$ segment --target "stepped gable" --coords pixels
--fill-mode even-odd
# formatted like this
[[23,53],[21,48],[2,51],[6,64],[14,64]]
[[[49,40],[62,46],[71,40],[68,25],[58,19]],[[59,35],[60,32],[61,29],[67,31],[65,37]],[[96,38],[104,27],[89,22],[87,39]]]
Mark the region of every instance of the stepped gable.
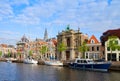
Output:
[[117,36],[120,40],[120,28],[118,29],[109,30],[105,32],[104,32],[102,36],[101,35],[100,39],[102,43],[103,46],[106,40],[107,41],[109,36]]

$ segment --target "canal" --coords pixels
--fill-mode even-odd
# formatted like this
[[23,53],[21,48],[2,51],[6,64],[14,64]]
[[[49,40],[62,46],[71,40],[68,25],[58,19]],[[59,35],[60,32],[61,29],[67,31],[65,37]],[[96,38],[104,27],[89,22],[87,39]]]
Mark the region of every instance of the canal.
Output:
[[0,81],[120,81],[120,72],[100,72],[88,71],[78,70],[70,69],[66,67],[59,67],[53,66],[39,65],[35,65],[19,63],[12,63],[0,62]]

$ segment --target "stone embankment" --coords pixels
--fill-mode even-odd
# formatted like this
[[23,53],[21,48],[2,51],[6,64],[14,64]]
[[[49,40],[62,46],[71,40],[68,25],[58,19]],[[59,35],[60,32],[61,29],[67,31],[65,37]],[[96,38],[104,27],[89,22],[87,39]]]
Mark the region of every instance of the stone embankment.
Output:
[[[120,71],[120,62],[112,62],[112,64],[109,70],[112,71]],[[23,63],[23,60],[12,60],[12,62],[17,63]],[[38,62],[39,65],[44,65],[45,64],[44,61],[40,60]],[[64,61],[63,60],[64,67],[68,67],[68,62]],[[8,61],[7,60],[3,58],[1,59],[0,57],[0,61],[4,62]]]
[[109,70],[116,71],[120,71],[120,62],[112,62],[112,64]]

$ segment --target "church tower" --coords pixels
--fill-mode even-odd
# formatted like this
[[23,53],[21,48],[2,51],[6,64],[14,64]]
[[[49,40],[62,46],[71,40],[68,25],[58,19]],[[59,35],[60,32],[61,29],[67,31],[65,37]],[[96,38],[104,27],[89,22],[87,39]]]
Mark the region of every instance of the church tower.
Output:
[[44,37],[44,41],[47,41],[48,37],[48,33],[46,28],[45,27]]

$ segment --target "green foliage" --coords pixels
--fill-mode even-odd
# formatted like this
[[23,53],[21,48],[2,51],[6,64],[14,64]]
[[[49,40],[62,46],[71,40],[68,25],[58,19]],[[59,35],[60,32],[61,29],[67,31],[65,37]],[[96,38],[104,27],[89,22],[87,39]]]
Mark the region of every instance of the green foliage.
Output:
[[109,48],[111,52],[111,57],[110,58],[112,61],[112,51],[115,51],[117,48],[119,50],[120,49],[120,45],[119,45],[117,40],[115,40],[119,37],[115,36],[109,36],[108,39],[107,47],[108,46],[107,48]]
[[120,45],[119,47],[118,42],[116,39],[119,37],[113,36],[109,36],[108,39],[109,40],[107,44],[107,45],[111,50],[112,51],[117,50],[115,49],[119,49]]
[[33,54],[32,50],[29,51],[29,56],[32,56]]
[[89,50],[88,46],[86,44],[88,43],[84,42],[83,42],[81,46],[78,47],[78,51],[82,53],[83,53],[83,57],[85,57],[85,54],[84,53]]
[[17,53],[19,57],[21,54],[19,51],[18,53]]
[[2,55],[2,51],[0,51],[0,58]]
[[38,51],[42,54],[45,54],[48,50],[47,46],[42,46],[42,48]]
[[59,52],[61,52],[65,50],[66,50],[67,47],[66,46],[63,42],[61,43],[59,43],[58,48],[57,48]]
[[11,53],[12,52],[8,51],[8,57],[10,57]]

